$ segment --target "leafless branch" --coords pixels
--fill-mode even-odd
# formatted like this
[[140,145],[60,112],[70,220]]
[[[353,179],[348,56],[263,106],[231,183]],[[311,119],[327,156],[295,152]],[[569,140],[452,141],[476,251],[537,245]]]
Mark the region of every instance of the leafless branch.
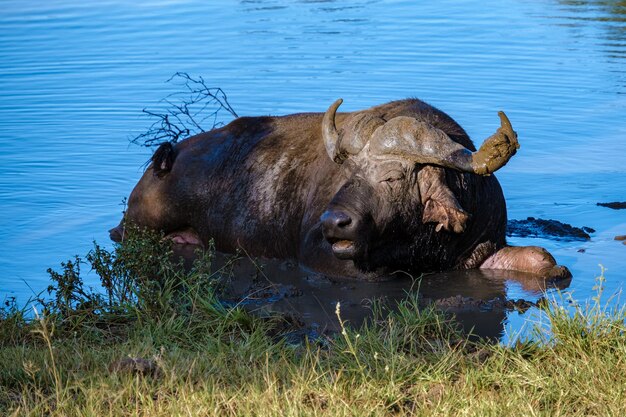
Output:
[[[208,87],[202,76],[195,78],[183,72],[177,72],[166,82],[181,81],[185,91],[170,94],[161,101],[168,105],[163,113],[143,108],[143,113],[147,115],[154,120],[148,130],[132,139],[131,142],[147,147],[156,146],[164,142],[169,141],[174,143],[191,135],[214,129],[223,125],[218,119],[219,113],[225,111],[235,118],[239,117],[230,104],[226,95],[222,89],[217,87]],[[206,130],[207,121],[212,125]]]

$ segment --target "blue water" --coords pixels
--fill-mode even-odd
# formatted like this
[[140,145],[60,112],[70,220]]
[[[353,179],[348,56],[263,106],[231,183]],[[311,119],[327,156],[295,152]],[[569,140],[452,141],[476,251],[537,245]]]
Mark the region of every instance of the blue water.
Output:
[[[107,230],[119,221],[123,201],[139,177],[151,151],[129,143],[129,139],[145,130],[151,123],[140,110],[159,107],[159,100],[181,88],[165,81],[177,70],[203,76],[210,85],[222,87],[239,115],[283,114],[304,111],[324,111],[337,97],[344,97],[344,110],[354,110],[405,97],[418,97],[447,112],[459,122],[478,143],[498,126],[497,110],[505,109],[518,133],[523,148],[498,175],[507,198],[510,218],[543,217],[597,229],[590,242],[566,243],[543,239],[510,239],[511,244],[539,244],[547,248],[575,274],[570,288],[578,299],[589,297],[600,263],[607,267],[607,292],[617,291],[626,280],[626,247],[612,238],[626,232],[626,213],[595,206],[596,201],[626,201],[626,4],[608,1],[534,1],[512,0],[416,2],[412,1],[180,1],[100,1],[96,2],[3,0],[0,21],[0,207],[4,216],[0,233],[0,299],[12,295],[23,301],[48,284],[45,270],[74,255],[87,253],[94,240],[108,245]],[[513,282],[508,287],[510,297],[523,296],[525,291]]]

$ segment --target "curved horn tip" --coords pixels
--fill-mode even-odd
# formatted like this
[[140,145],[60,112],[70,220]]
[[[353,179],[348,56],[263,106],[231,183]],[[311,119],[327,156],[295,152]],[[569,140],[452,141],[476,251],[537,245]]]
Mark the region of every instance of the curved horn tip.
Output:
[[515,145],[515,148],[518,149],[520,148],[520,145],[517,139],[517,133],[513,129],[510,121],[506,115],[503,111],[498,111],[498,115],[501,121],[501,125],[503,129],[512,133],[513,135],[512,140]]
[[498,111],[498,115],[501,121],[501,125],[506,128],[512,130],[513,130],[510,121],[506,115],[503,111]]
[[333,109],[334,111],[343,103],[343,99],[342,98],[338,98],[338,99],[334,101],[331,105],[329,109]]

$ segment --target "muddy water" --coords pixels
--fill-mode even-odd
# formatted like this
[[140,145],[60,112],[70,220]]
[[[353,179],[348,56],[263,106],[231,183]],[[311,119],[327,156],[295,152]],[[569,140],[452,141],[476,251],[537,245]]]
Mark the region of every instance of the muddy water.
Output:
[[[290,318],[291,324],[288,329],[301,335],[315,336],[340,331],[340,320],[353,326],[359,326],[373,317],[374,304],[378,303],[386,311],[392,310],[410,295],[418,295],[418,304],[420,308],[432,305],[456,319],[465,331],[474,335],[496,339],[504,337],[506,315],[525,313],[551,290],[568,288],[571,279],[548,282],[533,275],[519,272],[488,270],[469,270],[411,276],[402,272],[384,277],[380,281],[370,282],[331,278],[301,267],[294,262],[263,259],[217,253],[212,265],[215,271],[227,271],[221,274],[219,297],[226,305],[242,307],[261,316],[280,314]],[[175,253],[184,258],[189,267],[193,261],[197,248],[192,245],[175,245]],[[518,286],[525,299],[511,299],[510,286]],[[335,311],[339,302],[340,315]]]
[[[575,274],[569,288],[577,298],[589,298],[600,263],[607,267],[606,293],[616,292],[626,279],[626,247],[612,238],[626,233],[626,211],[596,206],[596,202],[626,201],[626,8],[622,2],[590,1],[447,1],[433,2],[356,0],[338,1],[257,0],[208,2],[139,0],[134,2],[110,1],[97,2],[4,0],[0,20],[0,204],[4,218],[0,230],[0,298],[11,295],[23,300],[48,284],[45,269],[91,247],[91,241],[108,242],[107,230],[119,220],[122,198],[130,192],[151,152],[128,143],[128,138],[144,131],[151,122],[140,115],[142,107],[159,108],[158,101],[181,86],[163,83],[177,70],[203,76],[212,85],[222,87],[239,115],[279,114],[323,110],[338,97],[344,97],[346,111],[414,95],[448,112],[480,143],[497,125],[496,110],[505,109],[519,134],[522,149],[498,175],[507,198],[510,219],[547,218],[596,229],[587,242],[570,242],[539,238],[510,238],[512,244],[545,246]],[[498,279],[434,276],[432,286],[439,290],[470,291],[533,299],[540,295],[509,276]],[[519,330],[526,315],[506,311],[492,316],[501,328]],[[414,284],[394,284],[364,286],[363,292],[400,293]],[[301,296],[296,304],[307,304]]]

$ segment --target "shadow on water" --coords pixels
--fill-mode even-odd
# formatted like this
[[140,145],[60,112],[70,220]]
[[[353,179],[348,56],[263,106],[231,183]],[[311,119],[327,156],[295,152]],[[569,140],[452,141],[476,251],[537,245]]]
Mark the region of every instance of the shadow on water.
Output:
[[[614,22],[626,22],[626,1],[600,0],[559,0],[558,3],[563,6],[569,7],[569,10],[575,12],[594,13],[596,16],[580,17],[573,16],[572,19],[576,19],[593,21]],[[600,11],[600,15],[596,14]],[[622,26],[622,32],[624,29]]]
[[568,12],[567,19],[576,24],[569,24],[573,27],[580,26],[578,27],[587,26],[600,27],[604,32],[599,37],[601,49],[611,58],[626,58],[626,22],[626,1],[594,0],[561,0],[557,3]]
[[[547,290],[553,288],[566,289],[571,281],[548,282],[530,274],[511,271],[476,270],[451,271],[414,277],[400,273],[387,280],[372,282],[331,278],[302,268],[292,261],[260,260],[243,257],[235,262],[227,278],[223,280],[222,300],[232,306],[241,306],[250,311],[263,316],[278,314],[294,318],[306,331],[320,334],[339,331],[340,327],[335,311],[338,302],[341,307],[341,319],[357,328],[373,315],[372,302],[377,301],[390,310],[410,294],[419,293],[420,307],[433,304],[440,310],[453,314],[464,330],[479,336],[496,340],[502,337],[507,314],[524,311],[534,306]],[[190,263],[194,258],[194,245],[176,246],[176,253]],[[512,283],[521,287],[523,299],[513,300],[508,298],[507,289]],[[232,256],[217,253],[214,262],[216,271],[232,260]]]

